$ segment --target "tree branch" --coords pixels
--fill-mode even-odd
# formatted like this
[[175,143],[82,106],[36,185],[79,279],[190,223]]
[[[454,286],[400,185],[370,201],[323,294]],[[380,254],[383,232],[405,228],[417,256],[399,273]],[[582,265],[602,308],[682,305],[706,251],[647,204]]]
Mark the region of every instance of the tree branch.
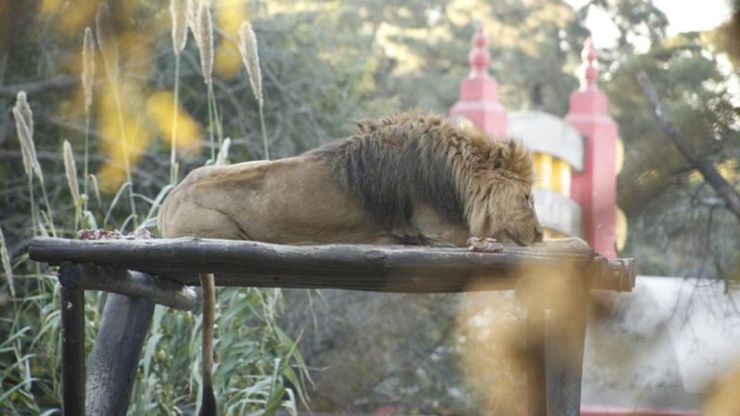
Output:
[[637,79],[652,110],[660,129],[665,133],[683,156],[692,166],[700,172],[706,182],[713,188],[720,198],[724,201],[727,208],[740,220],[740,195],[729,182],[725,180],[710,161],[705,158],[698,155],[692,150],[688,140],[673,124],[669,119],[662,107],[659,96],[652,83],[645,72],[641,71],[637,74]]
[[54,77],[34,82],[0,86],[0,96],[15,97],[18,92],[22,90],[28,94],[32,94],[50,89],[64,89],[74,87],[78,82],[78,77],[67,75],[59,75]]

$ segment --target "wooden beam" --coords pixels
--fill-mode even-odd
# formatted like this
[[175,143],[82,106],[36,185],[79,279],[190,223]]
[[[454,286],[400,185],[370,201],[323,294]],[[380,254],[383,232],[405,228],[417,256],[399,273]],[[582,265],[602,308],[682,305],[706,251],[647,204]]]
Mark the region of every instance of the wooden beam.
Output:
[[63,287],[88,290],[100,290],[140,298],[144,298],[154,303],[182,310],[191,310],[196,306],[197,296],[193,289],[176,282],[160,279],[156,279],[145,273],[121,269],[107,268],[89,264],[62,263],[58,274],[60,283]]
[[125,416],[133,387],[142,347],[152,319],[154,304],[144,298],[133,298],[113,293],[107,296],[100,329],[89,357],[86,390],[87,401],[85,409],[87,415],[116,415]]
[[64,416],[84,416],[85,393],[84,389],[85,379],[84,352],[84,291],[79,289],[70,289],[62,287],[61,291],[62,349],[62,404]]
[[248,241],[221,240],[189,238],[140,240],[73,240],[50,238],[35,238],[29,246],[30,258],[52,264],[71,263],[91,263],[101,266],[140,271],[188,285],[198,285],[198,273],[215,272],[217,285],[298,288],[334,288],[391,292],[453,292],[473,290],[512,289],[516,279],[530,272],[530,268],[554,270],[561,268],[575,273],[594,275],[594,287],[615,290],[630,290],[634,281],[634,268],[623,267],[625,263],[633,264],[628,258],[611,268],[609,262],[578,239],[555,240],[531,247],[506,247],[503,253],[480,253],[461,248],[446,248],[409,246],[337,245],[303,246],[281,245]]

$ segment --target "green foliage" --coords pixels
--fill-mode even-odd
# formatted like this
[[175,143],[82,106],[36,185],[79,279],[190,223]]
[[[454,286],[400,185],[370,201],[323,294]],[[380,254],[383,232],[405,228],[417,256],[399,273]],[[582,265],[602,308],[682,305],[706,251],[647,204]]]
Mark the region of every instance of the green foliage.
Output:
[[739,261],[736,251],[740,226],[700,175],[677,150],[668,136],[659,130],[636,78],[638,71],[646,72],[661,95],[664,110],[674,124],[690,141],[691,147],[696,154],[711,161],[730,182],[740,189],[737,173],[740,154],[740,134],[736,127],[740,120],[740,112],[729,89],[731,80],[728,74],[720,70],[719,57],[709,51],[702,35],[692,33],[661,40],[646,53],[623,60],[612,74],[612,80],[604,85],[610,99],[611,113],[620,125],[620,133],[625,145],[625,166],[619,178],[619,204],[627,213],[630,223],[626,253],[640,258],[641,273],[708,277],[719,279],[730,277]]

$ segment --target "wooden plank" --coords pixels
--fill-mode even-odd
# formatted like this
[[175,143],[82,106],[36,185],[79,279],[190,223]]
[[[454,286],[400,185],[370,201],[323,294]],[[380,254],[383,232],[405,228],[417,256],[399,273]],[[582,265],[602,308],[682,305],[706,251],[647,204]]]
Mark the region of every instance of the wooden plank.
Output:
[[523,266],[554,269],[565,268],[605,278],[593,280],[601,287],[617,290],[619,284],[633,282],[634,276],[616,276],[607,272],[610,264],[577,238],[541,244],[531,247],[506,247],[503,253],[476,253],[463,248],[446,248],[406,246],[340,245],[305,246],[281,245],[248,241],[197,239],[193,238],[140,240],[71,240],[36,237],[30,244],[29,251],[32,259],[53,264],[66,262],[91,263],[102,266],[140,271],[189,285],[198,285],[198,273],[215,272],[217,285],[301,288],[326,288],[402,292],[453,292],[467,290],[472,287],[489,289],[510,289],[517,278],[528,271]]
[[84,416],[85,396],[84,386],[85,382],[84,349],[85,338],[84,333],[84,291],[79,289],[71,289],[62,287],[61,292],[62,346],[62,404],[64,416]]
[[88,290],[100,290],[135,297],[145,298],[154,303],[182,310],[191,310],[196,306],[197,296],[192,288],[168,280],[156,279],[145,273],[120,269],[106,268],[89,264],[64,263],[60,267],[58,274],[61,285],[65,287]]
[[113,293],[107,296],[103,313],[102,324],[88,362],[89,371],[86,386],[86,393],[88,400],[85,407],[86,414],[93,416],[126,415],[144,340],[150,326],[155,304],[143,298],[133,298]]

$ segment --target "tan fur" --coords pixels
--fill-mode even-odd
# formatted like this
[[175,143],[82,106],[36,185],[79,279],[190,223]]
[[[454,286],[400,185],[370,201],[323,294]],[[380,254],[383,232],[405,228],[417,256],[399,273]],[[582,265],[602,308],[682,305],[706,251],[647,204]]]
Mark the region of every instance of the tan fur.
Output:
[[160,211],[159,224],[163,237],[194,236],[209,238],[242,239],[291,244],[352,243],[402,243],[406,242],[464,244],[469,236],[489,237],[526,244],[534,243],[540,232],[531,196],[532,176],[531,155],[521,143],[507,139],[495,141],[475,128],[461,128],[440,117],[407,113],[372,121],[361,122],[354,137],[335,142],[299,156],[280,160],[249,162],[227,166],[199,168],[190,173],[165,201]]

